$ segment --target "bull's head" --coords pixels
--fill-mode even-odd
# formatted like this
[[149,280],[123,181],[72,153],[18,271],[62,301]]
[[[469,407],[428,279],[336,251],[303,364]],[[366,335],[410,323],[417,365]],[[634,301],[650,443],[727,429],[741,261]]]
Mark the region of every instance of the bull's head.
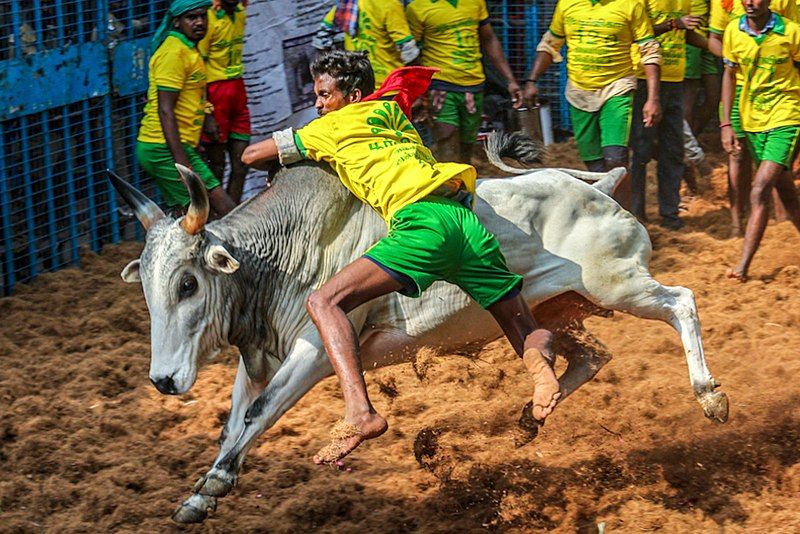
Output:
[[150,380],[162,394],[182,394],[189,390],[196,378],[199,361],[213,357],[224,344],[219,324],[229,322],[220,316],[220,278],[231,274],[238,269],[239,263],[221,244],[208,244],[203,231],[209,212],[209,200],[205,186],[197,175],[185,167],[175,164],[190,193],[191,203],[186,215],[176,220],[168,216],[152,201],[135,188],[109,171],[113,185],[132,209],[147,231],[145,246],[140,258],[129,263],[120,275],[128,283],[141,282],[151,319],[151,353]]

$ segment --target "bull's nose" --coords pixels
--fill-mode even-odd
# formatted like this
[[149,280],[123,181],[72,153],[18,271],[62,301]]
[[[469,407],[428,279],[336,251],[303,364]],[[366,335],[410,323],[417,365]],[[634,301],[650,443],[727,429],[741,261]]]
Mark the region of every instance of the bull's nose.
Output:
[[174,395],[177,394],[177,389],[173,380],[171,376],[163,377],[156,380],[149,378],[158,391],[164,394]]

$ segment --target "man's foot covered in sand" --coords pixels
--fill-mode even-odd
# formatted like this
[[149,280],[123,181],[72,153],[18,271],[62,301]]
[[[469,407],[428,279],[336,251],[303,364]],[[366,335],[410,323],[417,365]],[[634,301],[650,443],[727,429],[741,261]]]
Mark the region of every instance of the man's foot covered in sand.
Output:
[[385,419],[376,413],[369,413],[355,424],[349,422],[345,420],[341,420],[336,423],[330,432],[331,442],[317,452],[312,461],[317,464],[331,464],[346,456],[366,440],[375,438],[381,435],[387,430],[388,426]]
[[747,282],[748,278],[746,273],[741,272],[737,269],[729,268],[726,273],[727,277],[738,281],[743,283]]
[[530,348],[526,350],[523,356],[523,360],[528,370],[533,376],[535,388],[533,398],[533,417],[542,422],[553,411],[561,395],[559,383],[551,366],[537,349]]

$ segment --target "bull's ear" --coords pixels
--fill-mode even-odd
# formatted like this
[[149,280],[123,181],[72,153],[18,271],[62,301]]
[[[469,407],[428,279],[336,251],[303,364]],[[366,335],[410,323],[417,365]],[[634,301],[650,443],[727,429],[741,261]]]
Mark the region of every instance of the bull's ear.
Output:
[[122,271],[121,276],[124,281],[128,283],[134,283],[141,282],[140,273],[140,261],[141,260],[137,259],[130,262]]
[[223,246],[217,245],[210,245],[206,251],[205,256],[206,263],[209,269],[215,272],[223,274],[231,274],[239,268],[240,264]]

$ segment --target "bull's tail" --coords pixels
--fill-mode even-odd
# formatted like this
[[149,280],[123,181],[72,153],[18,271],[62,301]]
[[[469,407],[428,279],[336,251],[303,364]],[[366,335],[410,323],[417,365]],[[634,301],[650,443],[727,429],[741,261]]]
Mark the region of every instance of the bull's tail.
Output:
[[[512,167],[502,161],[501,157],[508,157],[525,164],[539,163],[545,151],[544,146],[519,132],[511,133],[503,133],[493,132],[486,139],[485,148],[488,160],[495,166],[504,171],[515,174],[526,174],[536,170]],[[616,187],[625,176],[627,171],[622,166],[607,172],[593,172],[562,168],[554,169],[591,184],[609,197]]]
[[508,157],[524,164],[540,163],[545,150],[543,145],[520,132],[508,133],[493,132],[486,138],[485,149],[488,160],[495,166],[503,171],[515,174],[525,174],[531,172],[531,169],[527,169],[512,167],[502,161],[501,157]]

